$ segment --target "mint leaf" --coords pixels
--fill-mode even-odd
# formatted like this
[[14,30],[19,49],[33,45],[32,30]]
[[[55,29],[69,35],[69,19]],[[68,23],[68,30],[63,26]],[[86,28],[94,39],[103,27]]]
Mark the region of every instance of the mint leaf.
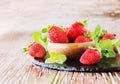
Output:
[[95,48],[100,52],[101,52],[101,55],[107,57],[115,57],[116,55],[116,54],[113,48],[113,43],[115,47],[116,46],[120,45],[120,42],[118,41],[111,42],[113,41],[111,40],[105,40],[101,41],[100,39],[108,32],[105,30],[101,29],[100,25],[97,25],[94,32],[92,34],[92,39],[95,44]]
[[104,49],[113,49],[112,42],[112,40],[104,40],[100,42],[101,48]]
[[97,25],[93,33],[92,34],[92,38],[95,44],[98,43],[98,42],[100,38],[99,33],[100,35],[101,28],[100,30],[100,25]]
[[56,60],[56,58],[57,54],[54,52],[50,52],[49,55],[50,53],[50,58],[54,60]]
[[55,63],[55,61],[51,58],[47,58],[45,61],[45,63]]
[[49,55],[50,53],[50,58],[47,58],[45,61],[45,63],[54,63],[63,64],[67,59],[65,55],[63,54],[58,54],[54,52],[50,52]]
[[101,29],[101,26],[99,25],[97,25],[94,32],[92,34],[92,38],[95,43],[95,44],[99,42],[102,36],[103,37],[107,32],[108,31]]
[[116,56],[116,52],[115,54],[114,50],[110,49],[105,49],[101,51],[103,57],[104,56],[110,58],[111,57],[115,57]]
[[115,40],[117,39],[113,40],[112,42],[112,45],[116,47],[119,46],[120,46],[120,39]]
[[33,35],[34,41],[43,45],[47,51],[48,40],[47,32],[47,30],[45,34],[45,30],[44,33],[40,32],[34,32]]
[[63,54],[59,54],[58,57],[57,56],[55,62],[59,64],[63,64],[66,60],[66,56]]
[[100,34],[101,29],[100,25],[97,25],[94,32],[96,36]]
[[104,40],[100,42],[101,52],[103,56],[110,57],[115,57],[116,55],[115,51],[113,50],[112,41],[113,40]]
[[40,32],[34,32],[33,35],[34,41],[38,43],[42,42],[41,41],[42,36]]

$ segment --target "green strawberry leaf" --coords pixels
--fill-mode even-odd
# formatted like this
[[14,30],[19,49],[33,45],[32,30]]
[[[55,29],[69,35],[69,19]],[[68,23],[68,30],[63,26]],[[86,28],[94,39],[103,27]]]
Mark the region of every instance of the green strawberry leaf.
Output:
[[28,53],[28,49],[31,45],[32,44],[28,44],[27,46],[23,48],[24,53],[28,54],[26,53]]
[[28,48],[23,48],[24,52],[27,52],[28,50]]
[[52,63],[63,64],[67,59],[65,55],[63,54],[58,54],[54,52],[50,52],[49,55],[50,53],[50,58],[47,58],[45,61],[45,63]]
[[84,26],[87,26],[88,24],[87,25],[88,21],[86,20],[85,20],[81,22]]

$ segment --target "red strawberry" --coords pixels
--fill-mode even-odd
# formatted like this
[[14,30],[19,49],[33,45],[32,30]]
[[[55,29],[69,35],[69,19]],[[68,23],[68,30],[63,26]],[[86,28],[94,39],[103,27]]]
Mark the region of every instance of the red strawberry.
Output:
[[40,44],[36,43],[34,43],[31,45],[30,46],[28,49],[29,55],[33,56],[31,57],[39,58],[43,58],[45,56],[46,52],[45,48]]
[[120,54],[116,54],[116,58],[115,58],[117,62],[120,61]]
[[90,40],[90,39],[84,36],[81,35],[77,37],[74,42],[77,43],[89,42]]
[[57,43],[68,43],[68,40],[67,35],[64,31],[64,30],[59,27],[55,26],[52,26],[48,32],[48,35],[51,41]]
[[87,49],[80,58],[80,60],[79,60],[82,64],[89,65],[99,62],[101,58],[100,52],[94,49]]
[[77,22],[73,23],[69,28],[69,32],[68,30],[67,36],[70,42],[74,42],[74,41],[76,38],[77,37],[80,35],[83,35],[84,31],[84,25],[83,24],[79,22]]
[[116,47],[113,48],[116,53],[118,51]]
[[111,40],[115,39],[115,38],[114,34],[105,34],[102,38],[101,40],[106,40],[107,39]]

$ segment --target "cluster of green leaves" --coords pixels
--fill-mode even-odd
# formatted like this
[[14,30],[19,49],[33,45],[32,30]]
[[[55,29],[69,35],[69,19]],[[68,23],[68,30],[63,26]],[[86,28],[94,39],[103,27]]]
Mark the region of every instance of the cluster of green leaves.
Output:
[[35,42],[38,43],[42,44],[45,48],[47,51],[48,39],[48,31],[50,28],[50,26],[46,28],[41,28],[43,29],[39,32],[35,32],[33,33],[33,37]]
[[95,48],[100,52],[101,52],[101,55],[107,57],[115,57],[116,55],[115,51],[114,50],[115,46],[118,50],[120,54],[120,48],[119,50],[120,43],[120,39],[118,40],[119,39],[115,40],[117,39],[113,40],[107,40],[109,39],[104,40],[100,40],[102,36],[103,37],[107,32],[106,30],[102,30],[100,26],[101,25],[97,25],[94,32],[92,34],[92,40],[93,40],[95,44]]
[[[39,32],[34,32],[33,34],[34,42],[42,44],[47,51],[48,40],[48,36],[47,33],[51,26],[46,27],[48,28],[41,28],[43,29]],[[23,51],[27,54],[28,53],[28,49],[31,44],[28,44],[24,49],[23,47]]]
[[100,38],[104,36],[107,32],[106,30],[101,29],[101,26],[99,25],[97,25],[92,35],[92,38],[95,44],[97,44],[100,40]]
[[54,52],[50,52],[49,55],[50,57],[45,60],[45,63],[52,63],[63,64],[67,59],[65,55],[63,54],[58,54]]

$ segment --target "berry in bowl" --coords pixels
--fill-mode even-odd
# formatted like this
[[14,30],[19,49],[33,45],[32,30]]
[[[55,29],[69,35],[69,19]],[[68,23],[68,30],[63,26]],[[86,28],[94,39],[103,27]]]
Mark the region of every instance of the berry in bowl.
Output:
[[[49,29],[48,34],[49,41],[48,44],[48,52],[54,52],[59,54],[63,54],[66,55],[67,59],[70,60],[78,60],[85,50],[88,49],[89,46],[93,46],[94,45],[90,38],[91,37],[88,37],[83,34],[87,33],[86,34],[89,32],[85,30],[87,29],[85,29],[83,24],[79,22],[76,22],[74,23],[68,28],[67,29],[56,26],[53,26]],[[89,34],[90,36],[90,31]]]

